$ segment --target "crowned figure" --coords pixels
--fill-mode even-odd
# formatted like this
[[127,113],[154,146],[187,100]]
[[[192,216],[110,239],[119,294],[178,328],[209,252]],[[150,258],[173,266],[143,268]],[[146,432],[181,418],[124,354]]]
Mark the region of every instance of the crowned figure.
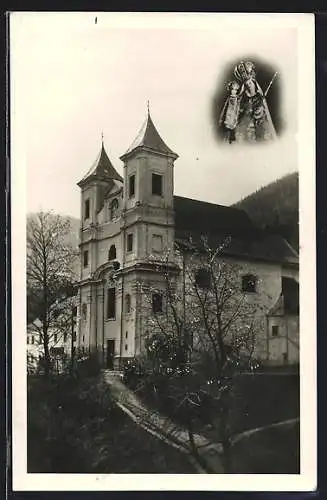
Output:
[[268,141],[276,138],[276,132],[274,127],[266,100],[266,96],[277,73],[276,72],[264,94],[256,78],[255,65],[250,61],[242,61],[234,68],[234,75],[236,80],[228,83],[227,88],[229,94],[222,109],[219,120],[219,124],[224,133],[224,140],[230,143],[237,142],[249,142]]

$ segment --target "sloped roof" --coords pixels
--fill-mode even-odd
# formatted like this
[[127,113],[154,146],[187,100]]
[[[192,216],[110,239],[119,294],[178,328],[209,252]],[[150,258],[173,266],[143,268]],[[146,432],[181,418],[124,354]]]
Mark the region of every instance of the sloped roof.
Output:
[[150,113],[148,113],[147,117],[139,133],[133,142],[127,150],[121,157],[122,160],[138,148],[144,148],[148,150],[161,153],[175,158],[175,159],[179,156],[171,150],[162,139],[159,134],[151,118]]
[[299,260],[297,252],[293,249],[285,239],[278,235],[269,233],[254,226],[249,217],[243,210],[175,196],[174,200],[175,216],[175,237],[177,244],[186,243],[190,237],[195,244],[200,244],[202,235],[206,237],[209,245],[213,247],[224,246],[223,254],[238,257],[246,259],[258,259],[266,261],[297,265]]
[[98,178],[106,180],[112,179],[113,180],[118,180],[122,182],[123,180],[112,164],[105,150],[103,142],[101,148],[101,149],[95,161],[92,166],[78,184],[79,186],[85,183],[85,182],[94,178]]
[[238,233],[244,229],[252,227],[252,223],[245,211],[236,208],[219,205],[178,196],[174,196],[175,224],[177,229],[186,230],[193,230],[200,227],[202,231],[213,231],[225,234],[231,234]]

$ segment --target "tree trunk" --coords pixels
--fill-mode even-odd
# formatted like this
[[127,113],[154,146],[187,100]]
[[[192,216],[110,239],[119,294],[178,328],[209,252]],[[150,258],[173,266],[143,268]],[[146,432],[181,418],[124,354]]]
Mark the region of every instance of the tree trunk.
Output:
[[51,370],[51,358],[49,348],[49,341],[47,329],[44,325],[43,332],[43,336],[44,356],[44,372],[45,378],[48,378],[50,374]]

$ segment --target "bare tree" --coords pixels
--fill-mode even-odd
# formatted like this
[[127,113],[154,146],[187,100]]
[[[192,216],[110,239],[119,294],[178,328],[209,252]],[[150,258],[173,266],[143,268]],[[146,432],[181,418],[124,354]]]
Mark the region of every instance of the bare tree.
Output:
[[34,321],[33,325],[39,336],[39,342],[42,346],[44,351],[44,367],[45,375],[48,376],[51,368],[50,346],[55,340],[59,341],[62,336],[70,335],[72,320],[72,297],[74,293],[73,284],[76,278],[72,270],[73,263],[76,258],[76,250],[68,243],[70,228],[70,219],[48,212],[40,212],[27,218],[27,291],[29,299],[33,301],[33,313],[39,321]]
[[[254,357],[257,332],[263,328],[262,319],[262,304],[255,299],[255,294],[248,293],[242,286],[242,276],[244,272],[241,266],[224,257],[224,250],[229,241],[224,241],[219,247],[211,248],[204,237],[201,242],[184,244],[177,252],[168,252],[163,259],[152,261],[161,277],[154,284],[150,281],[139,283],[140,290],[144,299],[142,316],[144,337],[143,342],[148,358],[142,361],[149,365],[155,389],[156,381],[161,380],[165,386],[166,396],[171,399],[174,415],[187,426],[192,454],[204,467],[204,463],[194,438],[196,429],[209,424],[223,448],[224,466],[226,472],[231,471],[231,415],[232,401],[235,379],[241,370],[254,371],[256,364]],[[207,472],[213,472],[207,463]],[[250,284],[250,288],[259,285],[257,283]]]

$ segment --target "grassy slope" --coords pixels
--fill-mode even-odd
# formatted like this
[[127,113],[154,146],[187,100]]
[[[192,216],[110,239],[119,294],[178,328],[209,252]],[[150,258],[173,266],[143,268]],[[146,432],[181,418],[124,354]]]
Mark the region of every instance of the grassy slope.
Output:
[[264,430],[257,433],[236,443],[233,449],[233,472],[240,474],[245,474],[249,473],[256,474],[299,474],[300,470],[300,427],[298,423],[292,423],[281,426]]
[[28,472],[69,473],[195,473],[185,455],[167,445],[141,429],[114,405],[107,385],[102,384],[98,377],[91,377],[80,379],[58,377],[47,383],[43,378],[28,378]]

